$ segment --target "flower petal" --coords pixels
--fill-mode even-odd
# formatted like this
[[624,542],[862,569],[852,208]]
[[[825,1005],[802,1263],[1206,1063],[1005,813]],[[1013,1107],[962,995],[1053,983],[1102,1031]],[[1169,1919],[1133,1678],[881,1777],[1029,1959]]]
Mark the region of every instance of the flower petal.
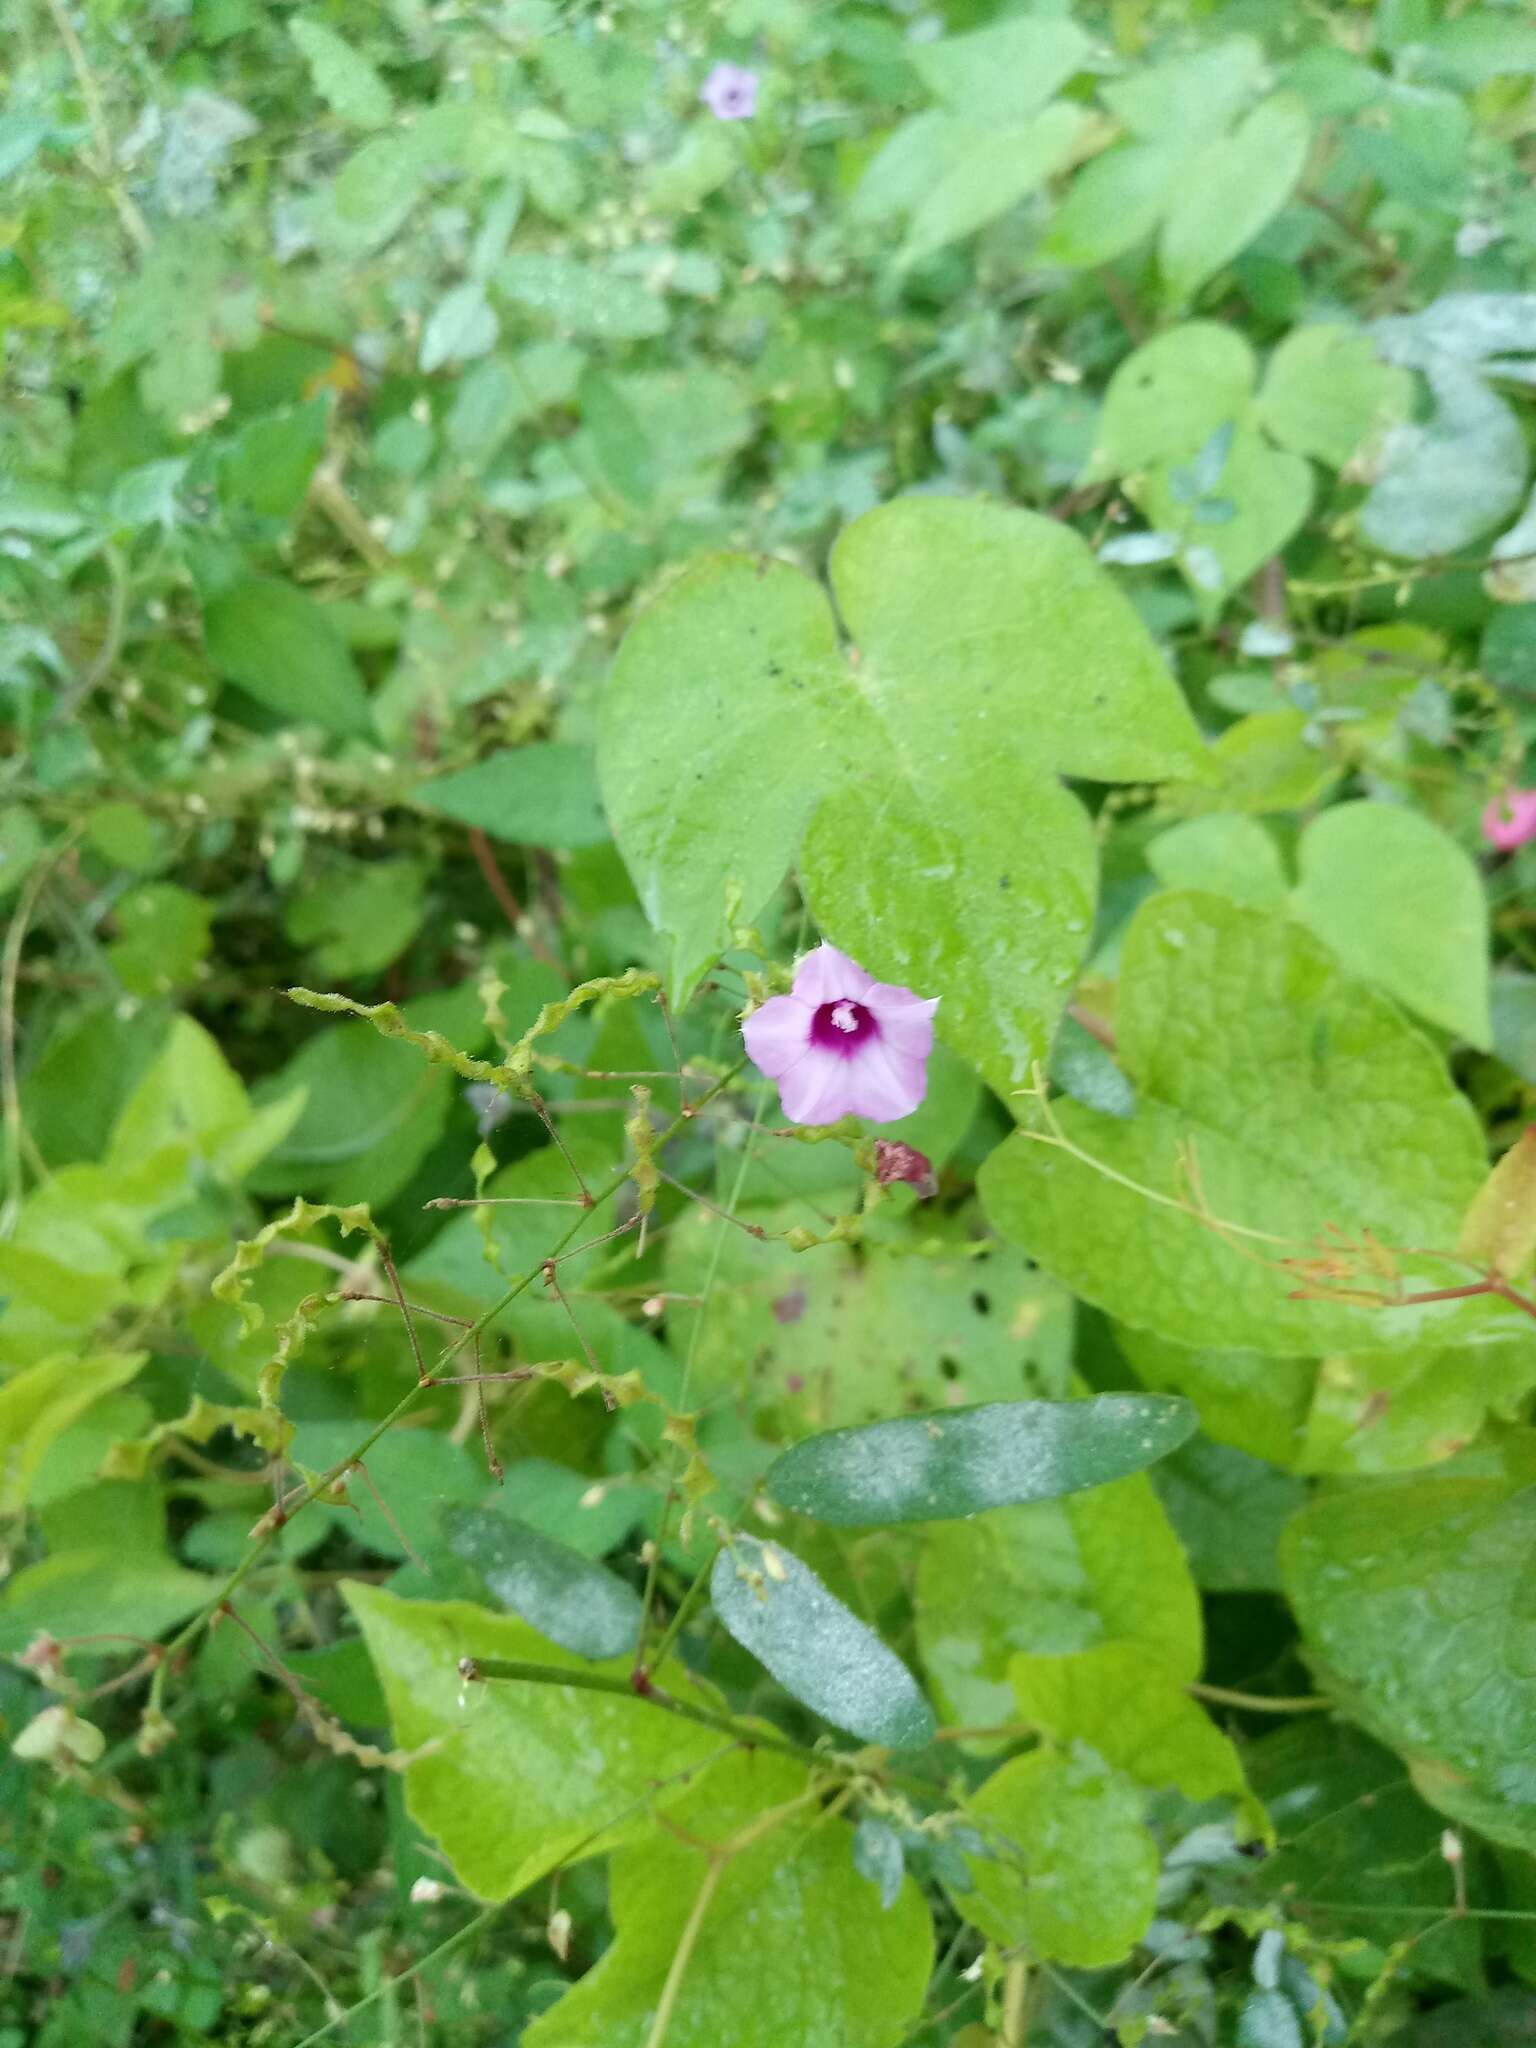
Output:
[[794,996],[778,996],[770,999],[748,1017],[741,1028],[749,1057],[764,1074],[777,1081],[805,1054],[810,1042],[812,1011]]
[[1501,852],[1514,851],[1536,836],[1536,789],[1514,789],[1490,802],[1483,814],[1482,823],[1485,839]]
[[846,999],[861,1000],[873,985],[872,977],[845,955],[829,944],[823,943],[802,959],[796,968],[793,991],[796,1000],[814,1009],[825,1003]]
[[894,1122],[912,1113],[925,1099],[927,1083],[926,1058],[909,1056],[891,1043],[871,1040],[847,1063],[851,1112],[878,1123]]
[[872,983],[861,1000],[874,1015],[879,1026],[882,1039],[909,1057],[926,1060],[933,1050],[933,1020],[940,998],[924,999],[899,985]]
[[780,1081],[780,1095],[784,1114],[791,1122],[808,1125],[830,1124],[857,1111],[854,1097],[856,1062],[845,1058],[837,1052],[812,1045]]

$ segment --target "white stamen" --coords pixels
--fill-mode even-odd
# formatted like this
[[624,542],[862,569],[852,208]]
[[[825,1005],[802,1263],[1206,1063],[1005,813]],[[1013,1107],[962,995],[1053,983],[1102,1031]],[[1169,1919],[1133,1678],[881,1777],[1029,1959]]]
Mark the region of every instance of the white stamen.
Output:
[[850,1001],[844,1000],[834,1005],[831,1012],[831,1021],[834,1026],[845,1033],[851,1033],[859,1027],[855,1007]]

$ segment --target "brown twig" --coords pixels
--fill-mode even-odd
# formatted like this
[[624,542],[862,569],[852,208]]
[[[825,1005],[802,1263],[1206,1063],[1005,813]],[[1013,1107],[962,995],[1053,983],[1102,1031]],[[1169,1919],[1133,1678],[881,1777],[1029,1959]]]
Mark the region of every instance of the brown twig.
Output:
[[488,888],[515,933],[527,946],[531,954],[560,974],[564,978],[568,978],[565,966],[541,937],[531,917],[524,911],[506,880],[485,831],[478,827],[469,827],[467,833],[468,844]]

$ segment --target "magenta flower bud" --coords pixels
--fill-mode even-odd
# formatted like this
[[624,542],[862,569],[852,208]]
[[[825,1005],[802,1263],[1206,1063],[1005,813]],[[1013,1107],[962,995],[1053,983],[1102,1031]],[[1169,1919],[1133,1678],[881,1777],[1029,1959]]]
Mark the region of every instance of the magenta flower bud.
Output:
[[1536,837],[1536,789],[1514,789],[1491,801],[1482,814],[1482,830],[1487,841],[1500,852],[1512,852]]
[[755,72],[723,60],[714,66],[705,81],[700,94],[701,100],[719,120],[748,120],[754,115],[760,80]]
[[875,1142],[875,1176],[878,1184],[907,1183],[914,1187],[919,1199],[929,1199],[938,1192],[938,1181],[930,1160],[920,1150],[900,1142],[881,1139]]
[[770,999],[744,1021],[743,1034],[749,1056],[766,1076],[778,1082],[783,1112],[790,1121],[808,1125],[831,1124],[850,1114],[884,1124],[909,1115],[924,1099],[937,999],[924,1000],[902,986],[879,983],[834,947],[823,943],[798,964],[791,994]]

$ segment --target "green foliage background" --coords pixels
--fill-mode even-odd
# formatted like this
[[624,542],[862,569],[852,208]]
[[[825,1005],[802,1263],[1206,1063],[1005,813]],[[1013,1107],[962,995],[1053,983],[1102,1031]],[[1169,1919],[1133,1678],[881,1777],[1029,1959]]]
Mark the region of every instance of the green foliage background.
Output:
[[[0,2048],[180,2042],[791,2048],[1384,2043],[1463,2048],[1526,2037],[1536,2010],[1536,1614],[1530,1593],[1536,1228],[1536,845],[1495,858],[1484,808],[1536,775],[1536,24],[1502,0],[570,0],[13,0],[0,47],[0,911],[0,1298]],[[738,1018],[818,935],[942,1004],[927,1102],[899,1126],[799,1143],[741,1056]],[[754,116],[722,122],[698,97],[718,61],[758,74]],[[876,1178],[874,1135],[924,1152],[937,1194]]]

